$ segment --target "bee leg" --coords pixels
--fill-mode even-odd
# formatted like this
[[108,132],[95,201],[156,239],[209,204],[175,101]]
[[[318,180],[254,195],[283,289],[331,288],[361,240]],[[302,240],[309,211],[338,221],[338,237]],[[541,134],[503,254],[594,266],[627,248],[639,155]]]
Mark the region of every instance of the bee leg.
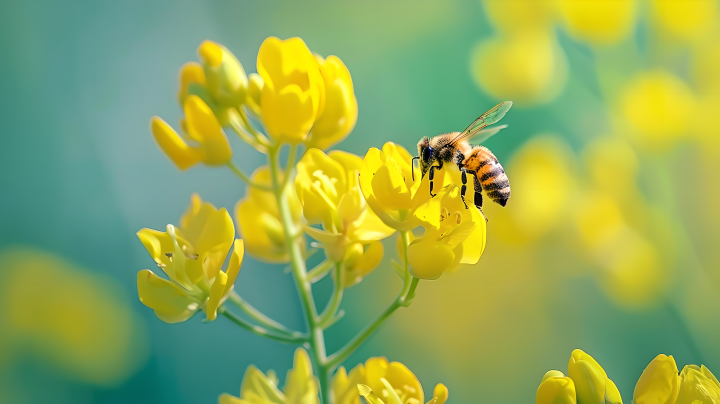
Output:
[[461,170],[461,178],[462,182],[461,191],[460,196],[461,194],[461,199],[464,204],[466,209],[470,209],[469,208],[465,200],[465,194],[467,190],[467,173],[464,167]]
[[442,166],[438,165],[439,166],[431,166],[429,170],[429,177],[430,193],[431,197],[434,197],[438,194],[433,194],[434,180],[434,173],[436,168],[438,169],[442,169]]
[[488,222],[488,219],[484,212],[482,208],[483,202],[482,192],[481,194],[482,188],[481,184],[479,181],[475,172],[473,172],[474,182],[474,189],[475,193],[474,196],[474,203],[480,211],[487,222]]

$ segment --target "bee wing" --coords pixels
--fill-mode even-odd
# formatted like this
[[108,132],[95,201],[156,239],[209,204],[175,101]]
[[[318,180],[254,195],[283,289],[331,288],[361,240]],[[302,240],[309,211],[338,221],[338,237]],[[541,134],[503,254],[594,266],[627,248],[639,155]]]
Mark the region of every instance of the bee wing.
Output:
[[[463,140],[465,140],[479,134],[487,126],[497,123],[502,119],[513,104],[510,100],[497,105],[479,117],[462,132],[453,139],[450,143],[455,144]],[[493,135],[502,128],[490,134],[488,137]]]
[[473,143],[481,144],[488,140],[492,136],[498,133],[499,131],[508,127],[508,125],[502,125],[494,127],[480,130],[475,133],[468,136],[467,139],[473,138]]

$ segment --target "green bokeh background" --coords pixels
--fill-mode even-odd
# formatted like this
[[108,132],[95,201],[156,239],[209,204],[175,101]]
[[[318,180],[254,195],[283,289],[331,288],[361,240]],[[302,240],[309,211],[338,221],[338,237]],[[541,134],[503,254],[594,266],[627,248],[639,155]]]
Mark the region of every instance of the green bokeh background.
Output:
[[[96,386],[70,377],[33,354],[0,365],[0,401],[11,403],[213,403],[222,391],[237,395],[244,370],[250,364],[277,371],[282,381],[291,364],[293,348],[254,336],[221,319],[204,325],[199,317],[179,326],[162,323],[136,299],[136,272],[153,264],[134,232],[144,227],[159,229],[178,220],[194,191],[213,204],[231,209],[244,194],[244,187],[229,170],[197,167],[181,174],[158,149],[149,133],[149,118],[156,114],[173,123],[182,116],[175,99],[179,66],[195,57],[196,46],[208,38],[232,50],[248,72],[254,72],[258,47],[267,36],[301,37],[315,53],[339,55],[352,73],[360,118],[352,135],[336,147],[359,154],[390,140],[412,149],[418,137],[460,129],[498,101],[481,92],[470,75],[470,52],[479,41],[493,33],[480,2],[304,2],[282,3],[230,1],[203,2],[114,2],[3,2],[0,6],[0,43],[4,52],[0,66],[0,246],[29,245],[57,254],[89,270],[106,274],[121,287],[130,306],[142,319],[145,336],[138,344],[139,369],[112,386]],[[674,354],[679,364],[698,363],[720,371],[719,351],[699,345],[677,309],[665,304],[641,311],[624,310],[610,302],[590,277],[560,278],[549,298],[537,302],[554,337],[537,340],[532,331],[512,325],[527,318],[514,303],[518,290],[533,290],[534,285],[520,276],[504,283],[491,307],[466,306],[451,318],[477,324],[478,344],[469,344],[462,356],[449,347],[464,329],[442,320],[448,316],[427,302],[402,310],[345,363],[350,367],[375,355],[406,363],[424,384],[427,395],[438,381],[449,386],[451,402],[532,402],[542,375],[549,369],[565,370],[571,349],[582,348],[600,361],[628,403],[640,372],[657,353]],[[553,102],[538,107],[513,109],[503,121],[511,126],[487,144],[502,161],[537,133],[554,132],[578,148],[594,125],[606,124],[601,116],[580,122],[578,111],[600,97],[589,52],[559,32],[571,69],[565,89]],[[244,298],[287,326],[302,328],[302,317],[292,279],[282,268],[246,259],[236,287]],[[338,349],[392,300],[401,283],[386,264],[349,291],[344,301],[345,319],[327,332],[328,350]],[[417,301],[443,299],[436,282],[467,283],[468,270],[481,274],[471,279],[492,282],[496,273],[518,271],[495,260],[491,266],[480,264],[420,285]],[[234,161],[247,172],[264,163],[264,156],[233,138]],[[576,254],[559,246],[546,261],[562,267],[565,257]],[[315,291],[320,302],[330,295],[327,279]],[[488,225],[488,253],[493,250],[493,219]],[[488,284],[474,292],[466,285],[462,293],[482,293],[493,286]],[[491,311],[496,321],[477,315]]]

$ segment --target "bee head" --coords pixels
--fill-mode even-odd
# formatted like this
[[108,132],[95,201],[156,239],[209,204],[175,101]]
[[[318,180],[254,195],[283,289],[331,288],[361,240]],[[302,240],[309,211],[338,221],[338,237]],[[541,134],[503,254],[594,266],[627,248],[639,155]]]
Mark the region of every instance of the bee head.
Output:
[[418,156],[422,162],[427,163],[430,161],[432,154],[433,150],[430,146],[429,141],[429,137],[425,136],[418,143]]

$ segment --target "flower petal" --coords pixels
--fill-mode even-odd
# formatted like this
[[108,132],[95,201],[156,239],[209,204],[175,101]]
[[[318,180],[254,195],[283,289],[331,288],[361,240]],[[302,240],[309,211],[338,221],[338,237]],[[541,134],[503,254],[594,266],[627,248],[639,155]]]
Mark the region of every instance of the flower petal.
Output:
[[206,307],[206,311],[207,319],[211,321],[215,320],[217,316],[217,310],[219,306],[226,288],[228,277],[225,272],[219,271],[217,275],[214,279],[210,289],[209,296]]
[[160,148],[180,170],[185,170],[200,162],[202,158],[202,152],[196,148],[188,146],[178,134],[165,121],[155,115],[151,120],[151,130],[154,138]]
[[146,306],[152,308],[159,319],[168,323],[178,323],[186,321],[193,316],[198,309],[198,302],[192,298],[181,288],[169,281],[159,277],[150,270],[143,270],[138,272],[137,281],[139,299]]
[[455,254],[447,245],[441,244],[434,241],[427,240],[423,239],[417,240],[410,244],[408,248],[408,258],[411,266],[410,273],[415,277],[422,279],[431,280],[439,278],[445,270],[447,270],[453,263],[455,259]]

